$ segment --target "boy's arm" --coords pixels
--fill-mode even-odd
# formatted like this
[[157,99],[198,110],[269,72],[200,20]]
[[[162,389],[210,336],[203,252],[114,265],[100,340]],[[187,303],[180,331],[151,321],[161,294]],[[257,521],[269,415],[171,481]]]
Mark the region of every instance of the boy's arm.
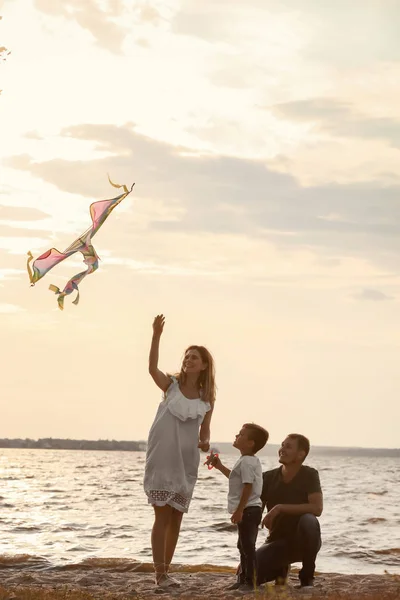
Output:
[[243,512],[251,495],[252,489],[252,483],[244,483],[242,492],[238,507],[236,509],[231,518],[231,522],[236,524],[241,522],[243,517]]
[[210,464],[212,464],[213,467],[218,470],[222,473],[228,478],[229,478],[231,472],[232,471],[225,466],[224,466],[219,458],[220,457],[214,456],[214,457]]

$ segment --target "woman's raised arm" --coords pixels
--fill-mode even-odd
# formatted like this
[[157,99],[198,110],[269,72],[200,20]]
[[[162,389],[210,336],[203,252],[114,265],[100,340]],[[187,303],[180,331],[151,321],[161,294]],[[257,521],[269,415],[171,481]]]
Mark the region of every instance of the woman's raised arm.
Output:
[[171,384],[171,379],[158,368],[159,350],[160,339],[162,334],[165,322],[165,318],[162,314],[156,316],[153,322],[153,333],[149,357],[149,373],[158,387],[165,392]]

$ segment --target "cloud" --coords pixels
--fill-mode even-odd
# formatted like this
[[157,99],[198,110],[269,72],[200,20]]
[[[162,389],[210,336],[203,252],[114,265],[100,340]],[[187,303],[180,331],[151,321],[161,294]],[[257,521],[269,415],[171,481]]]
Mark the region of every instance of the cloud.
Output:
[[136,6],[136,10],[138,11],[140,20],[143,23],[147,23],[155,25],[159,24],[162,18],[160,12],[153,6],[148,2],[146,3],[140,4]]
[[4,231],[0,232],[3,234],[0,238],[0,250],[6,250],[11,255],[21,255],[26,256],[28,250],[35,252],[41,249],[43,250],[45,247],[51,245],[50,241],[44,237],[43,238],[35,237],[36,232],[26,231],[17,231],[17,235],[12,229],[12,235],[4,235]]
[[[370,181],[354,184],[328,184],[303,188],[292,176],[274,172],[262,161],[248,160],[224,156],[199,156],[182,148],[155,141],[137,133],[128,126],[120,127],[109,125],[80,125],[64,129],[62,135],[96,142],[99,149],[108,151],[112,156],[86,161],[72,161],[57,159],[39,162],[25,155],[11,157],[5,162],[11,167],[27,171],[65,191],[90,197],[103,197],[106,172],[117,182],[129,184],[136,180],[134,203],[138,201],[145,206],[146,199],[159,200],[164,207],[164,212],[175,211],[174,218],[149,213],[147,226],[154,231],[241,235],[267,240],[281,248],[313,250],[334,257],[354,256],[374,262],[379,261],[391,266],[397,265],[400,248],[400,185],[383,185]],[[134,212],[125,218],[131,227],[135,227],[135,216]]]
[[[253,60],[248,60],[248,68],[253,71],[255,65],[270,66],[275,72],[275,79],[285,80],[285,72],[290,73],[290,80],[297,83],[291,88],[315,87],[321,84],[324,89],[333,89],[339,70],[351,77],[350,73],[360,76],[360,69],[368,71],[375,66],[398,62],[400,58],[400,45],[398,41],[398,24],[400,20],[400,6],[398,2],[373,0],[350,3],[346,0],[338,0],[334,2],[327,0],[285,0],[281,2],[262,0],[249,0],[241,2],[232,2],[228,0],[213,0],[212,4],[198,0],[186,0],[170,22],[173,33],[199,38],[224,50],[223,45],[236,49],[232,63],[237,59],[239,66],[247,54],[251,54]],[[236,76],[231,68],[227,73],[221,72],[221,85],[241,86],[240,68]],[[274,92],[274,82],[270,81],[265,93],[269,98]],[[255,86],[259,91],[263,84],[259,82]],[[244,79],[248,79],[247,73],[243,73]],[[284,90],[281,84],[278,93]]]
[[287,27],[290,23],[291,38],[300,37],[303,57],[309,61],[348,68],[364,66],[377,61],[396,61],[400,59],[400,49],[397,24],[400,19],[400,8],[397,2],[382,3],[378,0],[368,0],[363,3],[354,3],[350,6],[347,0],[338,0],[334,2],[327,0],[285,0],[281,2],[266,2],[262,0],[250,0],[233,3],[229,0],[214,0],[212,4],[194,0],[187,0],[172,21],[173,32],[199,37],[210,42],[240,43],[242,41],[265,42],[270,28],[277,30],[283,28],[281,32],[282,43],[287,43],[288,39],[283,33],[288,31]]
[[18,206],[0,205],[0,220],[21,221],[30,221],[41,220],[50,216],[50,215],[38,209],[34,208],[30,208]]
[[0,280],[10,280],[19,278],[22,274],[26,275],[26,270],[21,269],[7,268],[0,268]]
[[361,292],[353,295],[352,297],[358,300],[369,301],[374,301],[376,302],[392,300],[395,298],[388,295],[378,290],[372,289],[365,289]]
[[345,0],[333,3],[328,0],[315,3],[311,0],[303,1],[299,7],[295,0],[290,0],[284,4],[299,9],[304,22],[308,21],[310,28],[308,46],[305,50],[305,55],[314,60],[327,65],[331,64],[349,69],[362,67],[377,62],[399,61],[400,57],[400,46],[398,42],[397,24],[400,18],[400,5],[396,2],[380,2],[380,0],[368,0],[363,3],[349,3]]
[[320,130],[334,136],[349,138],[353,137],[360,138],[385,140],[395,147],[400,148],[400,120],[384,117],[367,116],[355,111],[350,103],[330,98],[310,98],[310,99],[277,104],[271,107],[272,111],[277,115],[297,121],[315,123]]
[[39,140],[43,140],[44,138],[35,130],[29,130],[31,131],[27,131],[24,135],[24,137],[28,139]]
[[352,113],[350,104],[345,102],[340,101],[333,98],[313,98],[305,100],[295,101],[277,104],[270,108],[278,115],[301,121],[319,121],[328,122],[332,119],[343,118],[348,118]]
[[188,35],[201,38],[207,41],[216,42],[229,41],[234,34],[234,26],[236,21],[234,13],[235,11],[235,5],[231,5],[232,10],[226,11],[216,3],[208,7],[201,3],[190,2],[188,7],[186,6],[176,14],[172,21],[172,32],[179,34]]
[[50,237],[51,232],[48,225],[47,230],[43,220],[51,216],[39,209],[31,207],[18,206],[0,205],[0,248],[7,249],[11,251],[16,248],[22,250],[27,242],[28,236],[35,236],[36,240],[40,238],[49,240],[47,243],[50,243]]
[[[121,54],[124,41],[139,25],[146,25],[157,26],[162,22],[163,18],[160,11],[151,2],[139,2],[131,6],[129,2],[121,0],[110,0],[103,2],[96,0],[34,0],[34,5],[37,10],[51,17],[64,19],[75,22],[79,27],[89,32],[100,46],[115,54]],[[139,45],[147,46],[145,38],[138,38]],[[122,25],[129,22],[129,26]]]
[[21,312],[25,310],[21,307],[17,305],[12,304],[0,303],[0,314],[13,314]]
[[34,0],[34,5],[37,10],[46,14],[52,17],[62,17],[65,19],[74,21],[82,28],[90,32],[99,45],[113,53],[117,54],[121,53],[122,45],[125,38],[129,31],[128,29],[115,23],[112,18],[121,16],[124,11],[124,3],[120,0],[109,0],[105,8],[99,8],[100,3],[95,0]]

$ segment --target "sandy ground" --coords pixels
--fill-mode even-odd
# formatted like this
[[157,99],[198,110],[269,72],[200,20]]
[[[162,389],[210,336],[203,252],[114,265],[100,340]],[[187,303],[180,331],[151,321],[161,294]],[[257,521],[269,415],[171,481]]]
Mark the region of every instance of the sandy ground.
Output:
[[[97,561],[93,563],[89,560],[78,565],[61,568],[38,568],[22,562],[18,564],[3,564],[0,570],[0,585],[10,592],[10,598],[18,598],[23,589],[35,590],[49,593],[50,590],[62,590],[88,592],[96,598],[104,599],[111,595],[115,598],[162,598],[166,600],[178,598],[208,599],[212,600],[245,597],[242,593],[226,591],[226,587],[235,580],[234,571],[228,567],[218,567],[210,565],[186,566],[177,566],[173,569],[175,578],[182,584],[179,588],[162,591],[155,587],[152,566],[131,561],[112,559]],[[392,575],[345,575],[330,573],[317,573],[314,587],[311,591],[299,590],[294,587],[298,582],[296,571],[292,571],[287,586],[277,588],[272,584],[258,588],[257,597],[278,595],[283,599],[307,596],[318,598],[334,597],[341,598],[400,598],[400,576]],[[247,593],[246,597],[255,596]]]

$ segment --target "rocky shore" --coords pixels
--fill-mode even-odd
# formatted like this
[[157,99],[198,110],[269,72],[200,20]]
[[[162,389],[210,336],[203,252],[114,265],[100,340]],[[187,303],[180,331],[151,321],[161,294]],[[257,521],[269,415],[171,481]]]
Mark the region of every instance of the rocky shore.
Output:
[[298,582],[296,571],[291,572],[287,587],[276,587],[272,584],[260,587],[256,592],[245,595],[226,591],[226,587],[234,580],[234,570],[229,567],[221,567],[210,565],[177,565],[172,569],[181,586],[164,592],[155,588],[152,564],[116,559],[89,559],[76,565],[68,565],[61,567],[38,567],[29,563],[29,557],[23,557],[16,563],[15,558],[7,564],[3,559],[0,571],[0,600],[51,600],[134,599],[153,599],[161,597],[165,600],[182,599],[204,600],[228,600],[240,597],[274,598],[286,599],[308,597],[327,600],[390,600],[400,599],[400,576],[388,574],[378,575],[349,575],[330,573],[317,573],[314,588],[310,590],[300,590],[295,587]]

